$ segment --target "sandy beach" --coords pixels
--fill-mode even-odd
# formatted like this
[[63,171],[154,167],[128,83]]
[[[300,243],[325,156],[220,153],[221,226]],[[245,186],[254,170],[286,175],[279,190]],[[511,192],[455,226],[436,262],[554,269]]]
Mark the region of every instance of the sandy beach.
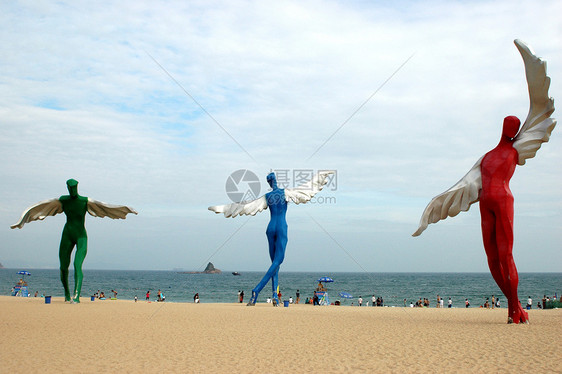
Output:
[[254,307],[237,304],[150,303],[143,301],[108,300],[91,302],[87,297],[79,304],[65,304],[62,298],[53,298],[51,304],[45,304],[43,298],[21,298],[0,296],[1,327],[0,360],[3,373],[22,372],[30,373],[59,372],[73,373],[202,372],[334,372],[365,371],[388,372],[501,372],[546,371],[547,366],[553,372],[562,372],[562,310],[531,310],[529,325],[506,325],[507,310],[471,308],[445,309],[352,307],[348,306],[314,307],[307,305],[293,305],[275,308],[268,304],[259,304]]

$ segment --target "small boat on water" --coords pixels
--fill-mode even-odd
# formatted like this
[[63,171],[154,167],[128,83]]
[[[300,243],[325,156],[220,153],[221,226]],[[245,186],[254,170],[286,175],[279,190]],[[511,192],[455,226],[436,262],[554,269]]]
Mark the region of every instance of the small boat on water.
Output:
[[240,276],[241,274],[240,273],[235,271],[236,272],[232,272],[232,275],[236,276]]

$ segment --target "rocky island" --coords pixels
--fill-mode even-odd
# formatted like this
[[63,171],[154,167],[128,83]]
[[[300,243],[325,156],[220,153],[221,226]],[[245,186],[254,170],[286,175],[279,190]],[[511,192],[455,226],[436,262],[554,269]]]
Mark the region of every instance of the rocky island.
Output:
[[197,271],[181,272],[183,274],[220,274],[223,272],[219,269],[216,269],[212,263],[210,262],[209,262],[204,271],[200,272]]

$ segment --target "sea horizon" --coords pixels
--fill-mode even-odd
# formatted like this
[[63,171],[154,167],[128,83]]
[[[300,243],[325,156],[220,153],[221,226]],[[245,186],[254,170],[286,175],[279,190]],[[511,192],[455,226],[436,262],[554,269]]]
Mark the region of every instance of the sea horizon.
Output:
[[[302,302],[312,297],[320,277],[327,276],[334,280],[327,285],[330,303],[340,299],[344,305],[357,304],[357,298],[361,296],[366,304],[373,296],[382,297],[386,306],[403,306],[420,298],[428,298],[432,307],[436,306],[437,294],[446,300],[451,297],[455,308],[464,305],[464,299],[469,299],[474,306],[483,304],[486,297],[499,296],[505,306],[506,301],[491,275],[485,272],[419,272],[415,273],[403,272],[325,272],[279,271],[279,284],[283,300],[291,297],[296,301],[297,289],[300,294]],[[228,270],[218,274],[201,274],[169,270],[104,270],[85,269],[81,297],[86,300],[99,291],[105,293],[106,297],[111,297],[111,289],[118,292],[117,298],[145,300],[147,291],[150,291],[150,300],[155,300],[158,290],[165,295],[166,301],[181,302],[193,302],[193,297],[197,292],[202,303],[213,302],[238,302],[238,291],[244,291],[245,297],[244,302],[248,301],[252,290],[264,275],[265,271],[239,271],[239,276],[232,275]],[[22,276],[17,274],[18,270],[27,270],[32,274],[25,277],[29,291],[33,296],[37,290],[38,295],[63,296],[63,289],[60,279],[59,269],[5,268],[0,270],[0,294],[9,295],[12,288]],[[562,272],[520,272],[519,277],[519,296],[523,303],[530,295],[535,302],[544,295],[560,295],[562,291]],[[266,298],[272,296],[272,287],[270,281],[259,295],[258,302],[265,302]],[[69,284],[71,291],[74,286],[73,271],[70,271]],[[351,294],[354,298],[345,300],[339,296],[343,292]]]

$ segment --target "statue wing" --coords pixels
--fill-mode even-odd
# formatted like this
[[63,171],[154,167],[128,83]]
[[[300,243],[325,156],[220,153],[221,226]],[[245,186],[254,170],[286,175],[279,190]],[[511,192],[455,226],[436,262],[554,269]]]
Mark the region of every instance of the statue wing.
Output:
[[435,223],[448,217],[454,217],[462,211],[468,211],[470,206],[479,200],[479,196],[482,185],[480,164],[484,156],[482,156],[464,177],[452,187],[446,191],[432,199],[425,209],[420,220],[419,226],[417,230],[412,236],[419,236],[431,223]]
[[17,224],[11,225],[11,229],[19,228],[21,229],[25,224],[37,220],[42,220],[49,216],[53,216],[63,212],[62,205],[58,198],[54,198],[48,200],[42,201],[32,206],[25,210]]
[[225,218],[233,218],[239,215],[254,215],[268,208],[266,196],[264,195],[256,199],[248,202],[233,203],[225,205],[211,206],[208,209],[217,213],[224,213]]
[[305,203],[311,200],[318,192],[322,190],[324,186],[328,183],[330,175],[336,174],[334,170],[328,170],[326,171],[321,171],[314,175],[311,180],[293,189],[284,189],[285,194],[285,198],[287,202],[291,201],[297,204],[301,203]]
[[138,214],[134,209],[126,206],[118,205],[113,205],[102,202],[88,198],[87,210],[89,214],[93,216],[102,218],[107,217],[114,219],[125,219],[127,214],[131,213]]
[[549,117],[554,111],[554,99],[548,96],[548,92],[550,84],[550,77],[547,76],[546,69],[546,62],[536,56],[530,48],[523,42],[519,40],[513,41],[521,54],[524,62],[530,100],[530,109],[526,119],[514,141],[513,146],[517,151],[519,156],[518,165],[524,165],[527,159],[533,158],[543,142],[548,142],[550,135],[556,124],[556,120]]

